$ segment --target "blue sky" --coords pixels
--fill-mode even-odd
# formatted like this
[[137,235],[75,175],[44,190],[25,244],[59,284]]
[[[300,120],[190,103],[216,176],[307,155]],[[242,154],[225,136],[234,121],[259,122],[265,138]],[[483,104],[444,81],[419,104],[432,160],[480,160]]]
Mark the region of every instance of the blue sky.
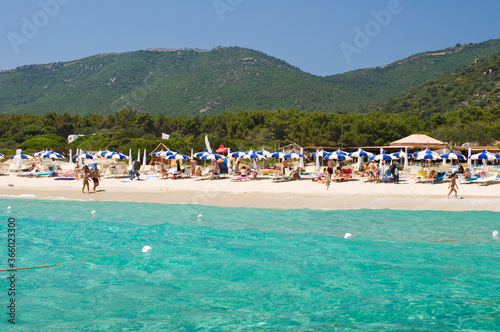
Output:
[[11,69],[19,66],[73,60],[102,53],[134,51],[149,48],[192,48],[211,49],[218,46],[237,46],[254,49],[283,60],[309,73],[325,76],[362,68],[382,66],[419,52],[437,50],[461,43],[476,43],[500,37],[500,1],[426,0],[361,0],[353,1],[319,0],[315,1],[275,0],[83,0],[2,0],[0,4],[0,70]]

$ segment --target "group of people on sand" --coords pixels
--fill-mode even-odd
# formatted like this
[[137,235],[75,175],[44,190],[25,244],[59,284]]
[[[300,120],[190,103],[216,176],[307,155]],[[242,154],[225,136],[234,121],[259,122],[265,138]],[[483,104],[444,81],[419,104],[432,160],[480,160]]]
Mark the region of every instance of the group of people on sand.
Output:
[[83,169],[82,167],[81,169],[79,164],[78,163],[75,167],[74,174],[75,172],[75,177],[78,181],[79,177],[81,177],[83,182],[82,193],[85,193],[85,187],[87,188],[87,192],[90,193],[90,179],[92,179],[93,183],[93,191],[96,192],[96,190],[99,185],[101,179],[97,166],[91,169],[87,165],[83,165]]

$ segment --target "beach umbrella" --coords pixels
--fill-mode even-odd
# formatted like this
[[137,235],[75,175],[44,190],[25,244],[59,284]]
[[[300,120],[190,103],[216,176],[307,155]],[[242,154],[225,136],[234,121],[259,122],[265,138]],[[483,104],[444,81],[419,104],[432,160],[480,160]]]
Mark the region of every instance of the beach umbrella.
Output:
[[322,149],[321,151],[317,151],[311,154],[312,157],[316,157],[316,156],[320,157],[324,157],[329,154],[328,152]]
[[351,159],[348,155],[348,154],[342,151],[338,150],[337,150],[325,156],[324,159],[331,160],[340,160],[347,161]]
[[143,166],[145,167],[147,162],[146,159],[146,149],[144,149],[143,160]]
[[209,153],[206,155],[201,157],[200,159],[205,160],[216,160],[223,159],[223,156],[222,156],[218,154],[213,153]]
[[168,156],[167,159],[172,160],[186,160],[190,159],[189,156],[180,154],[181,153],[176,152],[171,155]]
[[229,155],[232,157],[237,158],[241,158],[246,155],[246,153],[241,151],[240,148],[238,151],[234,152],[231,154]]
[[165,158],[165,159],[174,154],[173,152],[169,150],[165,151],[164,152],[163,150],[159,152],[155,155],[158,157],[160,157]]
[[284,159],[285,153],[282,152],[280,148],[279,150],[271,154],[269,157],[282,159],[283,157]]
[[391,153],[390,155],[395,157],[399,159],[406,158],[406,159],[413,158],[413,155],[402,151],[401,149],[399,152]]
[[102,157],[102,154],[108,151],[104,151],[100,150],[97,152],[92,153],[93,156],[97,158]]
[[474,154],[470,156],[470,159],[473,160],[482,160],[493,161],[499,159],[500,157],[498,154],[492,153],[485,150],[484,150],[480,153]]
[[483,166],[485,169],[486,172],[487,161],[493,161],[499,159],[500,157],[498,154],[492,153],[485,150],[484,150],[480,153],[474,154],[470,156],[470,160],[482,160],[483,162]]
[[16,154],[11,156],[10,159],[17,160],[28,159],[32,159],[32,157],[21,152],[20,152]]
[[240,158],[245,159],[256,159],[260,160],[267,159],[267,157],[263,155],[257,153],[253,151],[249,151],[249,152],[245,154]]
[[128,159],[130,158],[123,154],[118,152],[119,151],[113,151],[112,153],[106,156],[106,159],[110,159],[119,160]]
[[370,160],[377,161],[394,160],[398,159],[397,158],[388,154],[386,154],[383,150],[383,152],[377,155],[375,155],[369,158]]
[[3,159],[4,157],[4,155],[0,153],[0,159]]
[[303,154],[297,153],[293,151],[292,152],[284,155],[283,158],[288,159],[288,158],[291,159],[295,159],[306,158]]
[[256,151],[257,154],[262,155],[266,157],[267,157],[272,154],[271,152],[264,149],[263,149],[259,151]]
[[441,155],[441,158],[445,159],[454,160],[465,160],[466,158],[464,155],[453,152],[453,150],[448,151],[450,152]]
[[368,157],[369,158],[373,156],[374,154],[370,152],[365,151],[360,148],[357,151],[349,153],[348,156],[352,158]]
[[59,153],[53,151],[49,151],[39,157],[43,158],[58,159],[64,159],[63,155]]
[[209,153],[206,148],[203,152],[199,152],[193,155],[196,156],[194,157],[201,158],[209,154]]
[[430,150],[425,150],[425,152],[421,153],[417,153],[417,155],[415,157],[416,160],[426,160],[433,161],[440,160],[442,159],[440,154],[437,153]]
[[91,154],[90,154],[85,151],[83,152],[78,154],[73,157],[75,159],[94,159],[95,157]]
[[41,157],[42,155],[47,153],[49,151],[45,150],[43,150],[38,152],[37,152],[33,154],[33,157]]
[[225,145],[220,145],[218,149],[217,148],[215,152],[218,153],[228,153],[228,148],[226,147],[223,146]]

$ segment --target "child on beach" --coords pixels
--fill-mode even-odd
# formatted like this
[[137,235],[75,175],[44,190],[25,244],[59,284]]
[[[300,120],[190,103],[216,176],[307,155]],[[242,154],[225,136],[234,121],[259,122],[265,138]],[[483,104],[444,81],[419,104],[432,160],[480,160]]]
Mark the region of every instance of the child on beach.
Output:
[[329,188],[331,181],[330,175],[327,171],[326,176],[326,180],[325,182],[327,190],[329,190]]
[[450,191],[448,195],[448,199],[452,192],[455,192],[455,198],[459,198],[457,196],[457,192],[458,186],[456,182],[456,175],[457,174],[453,173],[450,182],[449,187]]

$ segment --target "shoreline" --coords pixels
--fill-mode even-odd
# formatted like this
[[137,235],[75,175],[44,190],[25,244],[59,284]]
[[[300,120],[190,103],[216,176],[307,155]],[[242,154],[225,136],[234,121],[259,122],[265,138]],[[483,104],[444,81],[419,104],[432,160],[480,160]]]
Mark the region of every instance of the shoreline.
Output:
[[242,182],[232,182],[228,179],[197,181],[192,179],[172,180],[160,180],[156,178],[148,178],[143,181],[131,181],[124,179],[104,179],[96,192],[81,194],[82,181],[56,181],[52,178],[23,178],[13,175],[0,177],[0,198],[81,200],[82,201],[111,201],[168,204],[196,204],[209,206],[278,209],[343,210],[360,209],[384,209],[418,211],[423,210],[446,211],[485,211],[500,212],[500,198],[498,194],[499,185],[495,184],[485,187],[474,184],[459,185],[459,196],[464,199],[456,199],[452,196],[447,200],[448,183],[432,184],[416,184],[409,180],[404,181],[400,184],[366,183],[356,180],[333,184],[327,192],[325,186],[305,179],[283,183],[272,183],[270,179],[261,179]]

